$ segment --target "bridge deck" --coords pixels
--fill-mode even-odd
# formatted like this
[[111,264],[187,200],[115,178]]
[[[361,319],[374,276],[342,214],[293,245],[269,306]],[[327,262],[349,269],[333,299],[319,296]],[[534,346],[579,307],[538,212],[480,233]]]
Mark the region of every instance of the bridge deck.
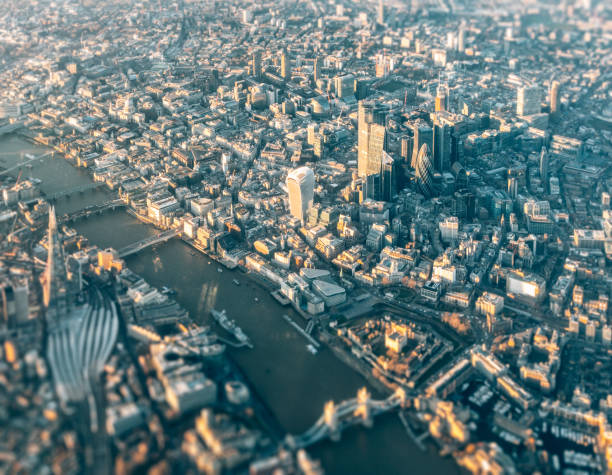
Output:
[[172,238],[177,236],[180,232],[176,229],[172,229],[156,235],[155,235],[132,244],[125,247],[119,250],[118,253],[121,258],[123,258],[141,251],[142,250],[153,245],[166,241]]

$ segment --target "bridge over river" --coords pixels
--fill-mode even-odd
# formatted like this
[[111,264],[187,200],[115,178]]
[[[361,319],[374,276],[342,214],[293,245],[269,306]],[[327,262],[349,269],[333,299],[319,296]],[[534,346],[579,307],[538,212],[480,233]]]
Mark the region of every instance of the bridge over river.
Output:
[[98,204],[91,205],[69,214],[65,214],[59,217],[58,221],[64,224],[77,221],[81,219],[85,219],[95,215],[97,215],[107,211],[127,206],[121,199],[114,199],[116,200],[111,200]]
[[334,441],[339,441],[343,429],[358,424],[362,424],[367,427],[371,427],[375,416],[385,413],[406,405],[407,395],[402,388],[397,389],[391,396],[382,400],[372,400],[366,387],[359,390],[356,398],[346,400],[337,405],[332,400],[325,404],[323,413],[313,426],[300,435],[288,435],[286,441],[287,445],[293,448],[305,448],[327,437]]
[[119,257],[124,258],[131,255],[139,252],[144,249],[159,243],[164,242],[177,236],[179,233],[178,229],[171,229],[149,237],[139,241],[131,244],[119,250],[118,251]]
[[98,182],[91,183],[87,183],[83,185],[49,194],[45,194],[45,198],[49,201],[53,202],[58,200],[62,198],[68,198],[73,195],[80,193],[84,193],[88,191],[104,187],[104,183]]

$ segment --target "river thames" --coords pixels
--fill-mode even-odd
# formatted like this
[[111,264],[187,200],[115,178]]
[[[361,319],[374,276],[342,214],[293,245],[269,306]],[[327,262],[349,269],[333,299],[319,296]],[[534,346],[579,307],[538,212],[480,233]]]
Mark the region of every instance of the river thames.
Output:
[[[219,265],[183,242],[176,239],[145,250],[126,259],[127,266],[156,287],[169,286],[177,291],[175,298],[198,323],[214,324],[209,312],[212,308],[223,309],[240,325],[254,343],[254,349],[230,349],[230,355],[242,370],[257,393],[269,407],[283,428],[291,433],[300,433],[312,425],[322,412],[324,403],[331,399],[337,402],[355,396],[359,387],[368,386],[374,397],[381,397],[362,376],[336,358],[330,350],[324,347],[314,356],[307,349],[305,339],[281,317],[285,312],[302,325],[301,317],[278,304],[269,294],[240,271],[219,270]],[[320,459],[327,473],[371,474],[375,473],[396,474],[460,473],[451,458],[441,458],[432,446],[424,453],[408,437],[396,414],[390,414],[376,419],[372,429],[353,428],[342,433],[342,439],[339,443],[322,442],[308,449],[312,455]],[[74,228],[96,246],[120,248],[155,233],[155,229],[140,222],[123,210],[116,210],[75,223]],[[32,168],[23,168],[23,176],[41,179],[40,188],[48,194],[90,183],[91,179],[85,170],[78,169],[56,154],[32,162]],[[0,137],[0,167],[7,169],[25,160],[24,153],[43,155],[47,149],[33,145],[16,136]],[[92,204],[101,203],[114,197],[111,192],[97,189],[60,200],[56,203],[57,214],[72,212]],[[19,169],[9,172],[17,177]]]

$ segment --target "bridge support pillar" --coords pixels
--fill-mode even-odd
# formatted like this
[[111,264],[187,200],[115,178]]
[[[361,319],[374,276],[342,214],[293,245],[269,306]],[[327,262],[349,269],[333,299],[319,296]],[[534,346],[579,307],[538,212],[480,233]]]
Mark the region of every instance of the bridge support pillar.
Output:
[[405,389],[404,389],[400,387],[398,388],[397,388],[394,394],[394,397],[398,399],[399,405],[403,408],[407,407],[408,403],[408,398]]
[[339,427],[338,422],[338,417],[336,407],[333,401],[328,401],[324,407],[324,421],[328,428],[329,432],[329,436],[331,440],[335,442],[339,441],[341,436]]
[[357,397],[357,407],[355,411],[355,415],[361,417],[362,423],[365,427],[369,428],[373,426],[373,419],[370,404],[370,400],[371,396],[366,387],[362,387],[358,392]]

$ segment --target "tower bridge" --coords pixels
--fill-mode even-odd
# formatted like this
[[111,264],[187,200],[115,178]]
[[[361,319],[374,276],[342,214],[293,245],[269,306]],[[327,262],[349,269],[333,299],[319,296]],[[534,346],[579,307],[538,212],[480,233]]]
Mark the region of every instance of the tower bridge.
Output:
[[406,405],[407,395],[402,388],[397,389],[391,396],[382,400],[373,400],[367,388],[363,387],[358,392],[356,398],[346,400],[336,405],[333,401],[329,401],[325,404],[323,413],[315,423],[310,428],[300,435],[287,435],[286,444],[293,448],[305,448],[327,437],[334,441],[340,440],[342,430],[360,423],[366,427],[372,427],[374,417]]

